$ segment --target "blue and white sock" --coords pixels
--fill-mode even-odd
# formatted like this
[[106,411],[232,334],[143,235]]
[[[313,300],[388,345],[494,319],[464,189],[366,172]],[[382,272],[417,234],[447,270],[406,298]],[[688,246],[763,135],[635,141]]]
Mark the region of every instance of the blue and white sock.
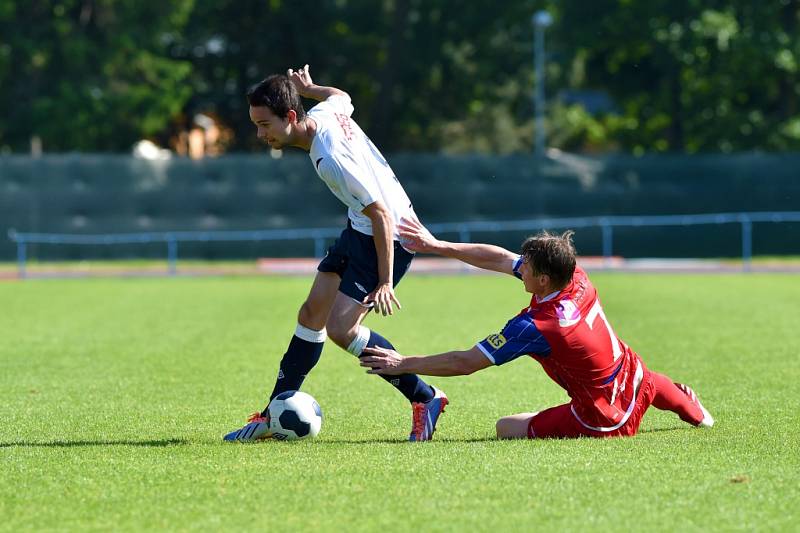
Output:
[[[397,376],[380,376],[385,380],[391,384],[396,388],[412,403],[420,402],[424,403],[430,401],[434,396],[434,392],[431,386],[424,382],[420,377],[415,374],[404,374]],[[346,350],[360,358],[365,347],[378,347],[390,349],[394,349],[394,346],[386,339],[376,332],[370,330],[364,326],[359,326],[356,336]]]
[[288,348],[281,361],[278,374],[274,388],[270,396],[270,401],[279,394],[288,390],[299,390],[306,376],[317,363],[320,358],[326,336],[326,329],[316,331],[298,324],[294,335],[291,340]]

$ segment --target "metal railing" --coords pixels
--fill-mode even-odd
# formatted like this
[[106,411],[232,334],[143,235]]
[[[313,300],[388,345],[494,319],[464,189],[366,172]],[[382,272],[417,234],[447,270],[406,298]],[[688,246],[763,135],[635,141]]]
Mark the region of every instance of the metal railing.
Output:
[[[546,218],[506,221],[471,221],[428,224],[428,228],[434,233],[458,233],[460,242],[470,242],[472,233],[477,232],[527,231],[561,228],[600,228],[602,236],[602,254],[610,263],[613,253],[613,233],[615,227],[682,226],[737,223],[741,225],[741,242],[743,271],[750,271],[752,256],[752,223],[767,222],[800,222],[800,212],[741,212],[737,213],[696,214],[653,216],[614,216],[559,218]],[[111,245],[120,244],[166,243],[169,275],[177,274],[178,244],[184,242],[244,241],[248,242],[298,240],[313,239],[316,257],[324,255],[326,240],[337,237],[341,232],[341,228],[322,228],[286,229],[241,231],[193,231],[104,234],[76,234],[22,233],[10,230],[8,234],[10,239],[16,243],[19,278],[26,278],[27,244]]]

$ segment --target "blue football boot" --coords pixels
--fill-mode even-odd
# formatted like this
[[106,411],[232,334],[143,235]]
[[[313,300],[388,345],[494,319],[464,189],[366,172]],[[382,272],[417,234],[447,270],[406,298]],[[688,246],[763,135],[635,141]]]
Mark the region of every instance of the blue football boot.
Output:
[[408,440],[414,442],[421,441],[427,441],[432,439],[439,416],[443,413],[449,401],[444,392],[432,386],[434,393],[434,398],[427,402],[423,403],[412,403],[413,419],[412,430]]

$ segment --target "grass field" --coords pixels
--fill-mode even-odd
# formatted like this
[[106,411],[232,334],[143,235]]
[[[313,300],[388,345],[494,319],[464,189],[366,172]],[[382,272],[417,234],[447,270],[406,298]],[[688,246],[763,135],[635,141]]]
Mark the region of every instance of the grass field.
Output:
[[[692,429],[670,414],[649,410],[638,436],[630,439],[500,442],[493,440],[494,421],[502,415],[564,403],[566,395],[528,358],[467,377],[430,379],[452,399],[432,443],[406,443],[411,411],[397,392],[375,376],[364,375],[352,357],[330,344],[303,389],[317,397],[326,417],[316,441],[223,445],[220,436],[242,424],[248,412],[261,408],[294,325],[296,310],[309,288],[308,278],[223,278],[50,280],[0,283],[4,311],[0,320],[0,530],[382,530],[386,531],[639,530],[744,530],[797,531],[800,523],[800,278],[796,275],[649,275],[595,274],[594,279],[614,330],[643,356],[648,366],[694,386],[718,421],[713,430]],[[371,317],[367,323],[408,353],[430,353],[466,347],[499,328],[528,301],[516,281],[496,276],[408,277],[398,291],[404,309],[392,319]]]

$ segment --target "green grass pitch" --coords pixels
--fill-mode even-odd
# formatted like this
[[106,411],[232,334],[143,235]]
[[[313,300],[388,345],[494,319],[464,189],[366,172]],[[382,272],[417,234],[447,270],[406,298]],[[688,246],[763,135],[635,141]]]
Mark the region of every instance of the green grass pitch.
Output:
[[[0,283],[0,464],[0,530],[298,530],[470,531],[585,530],[797,530],[800,517],[800,421],[800,278],[795,275],[659,275],[593,274],[612,327],[654,369],[693,386],[718,422],[712,430],[692,429],[672,414],[649,410],[638,436],[628,439],[499,442],[493,439],[494,421],[503,415],[561,404],[567,396],[528,357],[466,377],[429,379],[448,393],[451,401],[432,443],[407,443],[411,411],[401,396],[378,377],[365,375],[352,356],[330,344],[303,388],[319,400],[325,416],[321,434],[314,441],[224,445],[220,436],[242,424],[248,413],[262,407],[311,281],[305,278],[222,278],[50,280]],[[529,301],[518,281],[498,276],[430,277],[410,275],[397,290],[404,309],[392,318],[370,317],[366,323],[393,341],[404,353],[431,353],[467,347],[500,327]]]

